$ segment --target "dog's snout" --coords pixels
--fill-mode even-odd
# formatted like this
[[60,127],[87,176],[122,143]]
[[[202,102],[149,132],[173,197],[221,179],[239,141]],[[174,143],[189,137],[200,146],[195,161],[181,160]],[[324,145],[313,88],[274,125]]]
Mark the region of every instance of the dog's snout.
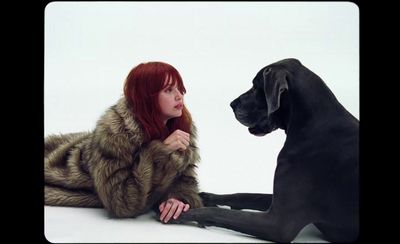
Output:
[[230,104],[230,106],[233,108],[231,109],[235,109],[238,103],[239,103],[238,99],[233,100]]

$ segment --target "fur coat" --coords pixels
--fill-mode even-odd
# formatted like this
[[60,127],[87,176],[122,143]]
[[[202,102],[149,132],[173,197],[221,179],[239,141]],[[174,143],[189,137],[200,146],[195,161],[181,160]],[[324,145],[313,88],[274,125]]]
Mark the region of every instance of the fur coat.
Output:
[[151,208],[157,208],[160,203],[171,197],[179,199],[194,208],[202,207],[202,203],[198,193],[198,184],[195,171],[196,165],[200,159],[196,145],[196,130],[193,125],[189,148],[182,152],[178,151],[169,154],[161,140],[154,140],[144,144],[142,131],[135,119],[125,99],[121,98],[115,105],[110,107],[97,122],[95,129],[91,132],[72,133],[59,135],[51,135],[45,138],[44,160],[45,190],[45,205],[96,207],[104,207],[114,217],[135,217],[146,212]]

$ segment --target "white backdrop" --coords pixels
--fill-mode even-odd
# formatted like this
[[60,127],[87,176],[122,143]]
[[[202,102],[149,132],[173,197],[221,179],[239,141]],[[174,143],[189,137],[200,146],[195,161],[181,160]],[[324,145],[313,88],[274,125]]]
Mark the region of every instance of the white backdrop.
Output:
[[202,159],[198,171],[201,190],[218,193],[249,192],[271,193],[277,154],[283,145],[285,138],[284,132],[279,130],[260,138],[251,135],[235,118],[229,104],[232,100],[250,88],[252,79],[262,67],[279,60],[291,57],[296,58],[324,80],[339,100],[355,117],[359,118],[359,11],[357,6],[348,2],[163,2],[52,2],[45,8],[45,60],[44,79],[45,135],[91,130],[102,113],[122,96],[123,83],[130,69],[142,62],[153,61],[163,61],[175,66],[182,75],[187,91],[185,101],[198,128],[198,142]]

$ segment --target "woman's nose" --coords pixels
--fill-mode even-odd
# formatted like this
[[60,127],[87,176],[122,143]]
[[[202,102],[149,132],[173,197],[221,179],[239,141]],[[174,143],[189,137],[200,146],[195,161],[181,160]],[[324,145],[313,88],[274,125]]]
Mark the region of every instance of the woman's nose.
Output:
[[176,100],[178,100],[182,99],[183,95],[179,90],[176,90],[176,95],[175,96]]

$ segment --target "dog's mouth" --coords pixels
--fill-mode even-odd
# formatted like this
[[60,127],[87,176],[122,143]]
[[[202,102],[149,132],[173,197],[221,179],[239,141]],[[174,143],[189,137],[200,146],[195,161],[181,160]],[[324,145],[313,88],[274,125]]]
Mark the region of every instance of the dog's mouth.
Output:
[[251,127],[247,129],[250,131],[248,132],[256,136],[260,136],[259,137],[263,136],[267,134],[267,132],[261,131],[259,128],[255,127]]
[[270,120],[266,119],[263,119],[254,124],[251,126],[247,126],[249,127],[248,130],[250,134],[257,136],[263,136],[270,133],[277,128]]
[[239,110],[234,110],[234,114],[237,120],[243,125],[247,127],[250,134],[261,137],[262,136],[264,136],[269,133],[273,130],[273,126],[271,126],[271,122],[269,120],[266,116],[261,116],[253,114],[249,115],[250,114],[243,113]]
[[255,124],[254,122],[250,121],[246,115],[239,112],[236,112],[234,111],[235,118],[243,125],[249,127]]

